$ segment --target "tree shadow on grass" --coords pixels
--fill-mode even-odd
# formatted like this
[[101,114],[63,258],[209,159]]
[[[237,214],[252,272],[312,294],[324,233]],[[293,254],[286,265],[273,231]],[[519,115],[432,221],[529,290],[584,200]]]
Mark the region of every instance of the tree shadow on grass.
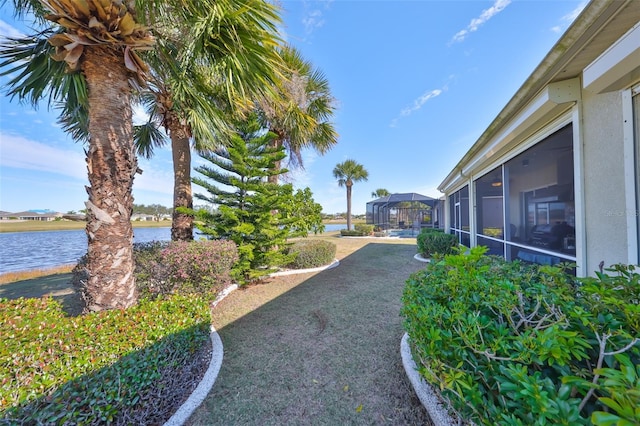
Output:
[[49,394],[25,401],[19,405],[0,412],[0,424],[111,424],[118,425],[141,424],[161,424],[168,420],[196,387],[208,366],[211,348],[207,324],[199,324],[167,336],[151,345],[125,355],[112,364],[66,382]]
[[[402,290],[409,275],[423,268],[424,264],[414,260],[415,244],[369,243],[343,259],[338,267],[315,274],[299,277],[297,283],[278,278],[267,284],[234,292],[219,305],[220,312],[234,312],[235,318],[226,322],[213,313],[213,324],[224,323],[219,329],[225,351],[222,367],[212,391],[190,420],[190,424],[328,424],[432,424],[405,375],[399,350],[403,329],[400,314]],[[280,294],[270,298],[269,287],[283,284]],[[250,312],[240,312],[247,306],[258,306]]]
[[81,314],[84,305],[81,296],[76,292],[71,283],[72,274],[69,273],[65,274],[58,274],[4,284],[0,285],[0,298],[17,299],[21,297],[28,298],[39,298],[49,296],[61,303],[65,312],[71,316],[76,316]]

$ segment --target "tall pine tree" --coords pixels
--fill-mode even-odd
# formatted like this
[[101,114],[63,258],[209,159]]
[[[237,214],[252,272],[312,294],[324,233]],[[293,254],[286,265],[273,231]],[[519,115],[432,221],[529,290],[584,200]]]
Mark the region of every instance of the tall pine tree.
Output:
[[236,279],[243,281],[250,281],[272,272],[277,267],[287,263],[292,259],[283,252],[289,231],[277,207],[286,204],[292,197],[292,185],[281,185],[268,182],[268,178],[277,174],[287,173],[286,169],[274,170],[276,164],[286,156],[283,148],[273,148],[269,146],[277,135],[263,131],[255,117],[251,117],[244,122],[238,125],[226,148],[200,155],[214,166],[202,165],[194,169],[208,179],[196,177],[191,180],[206,189],[209,195],[198,194],[194,197],[217,206],[217,210],[213,213],[200,210],[197,214],[196,227],[210,239],[225,239],[234,241],[238,247],[240,259],[235,269]]

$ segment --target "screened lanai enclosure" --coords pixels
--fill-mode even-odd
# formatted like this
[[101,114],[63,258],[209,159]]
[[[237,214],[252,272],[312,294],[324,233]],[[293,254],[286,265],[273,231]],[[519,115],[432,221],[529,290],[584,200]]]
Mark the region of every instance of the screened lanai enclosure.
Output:
[[379,198],[367,203],[366,208],[366,223],[375,225],[384,230],[393,229],[411,229],[416,230],[427,227],[442,227],[443,221],[439,220],[440,216],[444,212],[443,207],[443,201],[419,194],[415,193],[396,193],[388,196]]

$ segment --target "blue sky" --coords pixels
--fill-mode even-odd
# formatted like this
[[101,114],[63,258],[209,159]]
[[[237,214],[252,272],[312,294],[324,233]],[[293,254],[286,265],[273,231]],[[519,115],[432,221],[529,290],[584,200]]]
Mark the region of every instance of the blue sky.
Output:
[[[435,189],[506,104],[586,4],[585,0],[471,0],[467,1],[397,0],[285,0],[280,2],[283,9],[283,37],[327,76],[336,102],[335,126],[340,136],[337,145],[323,157],[310,150],[303,153],[304,169],[293,171],[287,178],[297,187],[309,187],[325,213],[346,212],[346,190],[338,186],[332,174],[333,167],[347,159],[355,159],[369,171],[369,180],[354,184],[352,202],[353,214],[363,214],[372,192],[381,187],[392,192],[414,192],[434,197],[442,195]],[[37,109],[10,100],[3,92],[0,105],[0,210],[14,212],[32,209],[47,209],[63,212],[82,209],[87,198],[84,186],[88,184],[83,148],[65,135],[56,123],[57,114],[44,104]],[[172,205],[172,169],[170,152],[163,148],[149,161],[139,159],[143,174],[136,177],[134,185],[135,203]],[[27,31],[29,23],[15,21],[9,2],[0,11],[0,35],[13,35]],[[203,162],[198,156],[193,156],[194,167]],[[196,186],[194,192],[204,192]]]

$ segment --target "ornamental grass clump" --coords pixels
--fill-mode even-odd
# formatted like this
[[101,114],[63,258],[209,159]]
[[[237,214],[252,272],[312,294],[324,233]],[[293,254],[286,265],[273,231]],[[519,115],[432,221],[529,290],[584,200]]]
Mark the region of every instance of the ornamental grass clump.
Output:
[[483,425],[577,425],[640,424],[640,342],[640,275],[621,265],[595,277],[576,280],[560,267],[529,265],[484,255],[486,247],[475,247],[467,254],[448,255],[434,262],[408,280],[404,291],[402,312],[416,362],[423,377],[441,391],[454,413],[461,418]]
[[295,256],[295,259],[286,266],[292,269],[304,269],[324,266],[330,264],[334,261],[336,253],[336,244],[323,240],[299,240],[287,248],[287,253]]
[[160,424],[167,420],[182,402],[180,398],[185,392],[184,386],[188,384],[192,391],[200,377],[191,367],[196,359],[205,355],[210,326],[209,302],[203,297],[174,295],[162,300],[143,300],[137,305],[126,310],[110,310],[74,317],[66,316],[59,303],[50,298],[34,299],[0,300],[0,333],[2,340],[0,351],[0,424]]

